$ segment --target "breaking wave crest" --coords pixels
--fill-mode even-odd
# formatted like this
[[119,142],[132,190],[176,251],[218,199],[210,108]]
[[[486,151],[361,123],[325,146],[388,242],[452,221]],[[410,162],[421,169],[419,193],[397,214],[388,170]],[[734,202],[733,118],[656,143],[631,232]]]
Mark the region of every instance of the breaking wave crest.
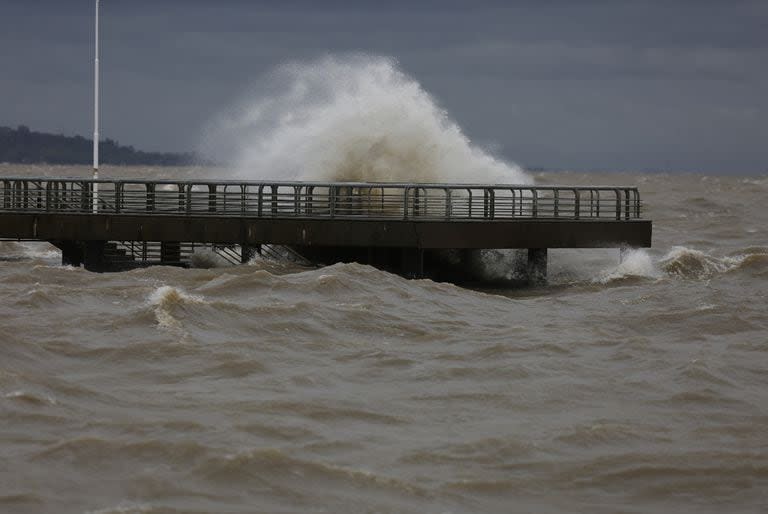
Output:
[[704,252],[684,247],[674,247],[665,257],[661,259],[659,265],[666,274],[683,278],[694,279],[708,278],[720,274],[752,267],[759,267],[760,263],[764,265],[768,264],[768,252],[760,252],[755,249],[749,249],[745,252],[734,256],[717,257]]
[[192,304],[200,304],[204,303],[203,297],[187,293],[182,290],[175,287],[165,285],[158,288],[151,293],[148,300],[150,305],[154,307],[154,311],[155,317],[159,326],[166,329],[181,331],[182,329],[181,322],[175,317],[173,312],[176,307]]
[[519,166],[498,159],[472,143],[459,127],[416,80],[404,73],[393,59],[366,55],[329,56],[310,62],[295,62],[280,67],[258,82],[258,94],[239,103],[209,126],[202,147],[202,153],[219,162],[229,163],[238,178],[257,179],[349,181],[533,183]]
[[702,251],[681,246],[674,247],[656,262],[646,250],[632,250],[627,253],[622,261],[618,266],[604,270],[596,277],[595,282],[606,283],[636,278],[647,279],[657,279],[668,277],[693,280],[708,279],[718,275],[740,271],[749,272],[756,272],[762,274],[768,272],[768,248],[758,247],[745,248],[729,256],[716,256]]
[[603,284],[618,281],[623,281],[631,279],[652,279],[661,278],[662,272],[658,270],[650,254],[644,250],[634,249],[627,252],[623,257],[619,265],[614,268],[602,271],[597,277],[595,281]]

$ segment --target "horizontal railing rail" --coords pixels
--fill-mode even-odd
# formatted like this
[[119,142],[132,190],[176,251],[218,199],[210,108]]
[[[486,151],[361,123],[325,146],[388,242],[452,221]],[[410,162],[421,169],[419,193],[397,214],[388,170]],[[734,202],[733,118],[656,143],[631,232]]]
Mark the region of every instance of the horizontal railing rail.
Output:
[[[278,182],[139,180],[100,180],[49,178],[0,178],[0,212],[45,212],[52,213],[172,215],[283,218],[438,220],[484,220],[539,219],[576,220],[606,219],[625,220],[641,219],[642,203],[637,187],[583,186],[549,186],[462,184]],[[98,184],[97,201],[94,201],[94,184]]]

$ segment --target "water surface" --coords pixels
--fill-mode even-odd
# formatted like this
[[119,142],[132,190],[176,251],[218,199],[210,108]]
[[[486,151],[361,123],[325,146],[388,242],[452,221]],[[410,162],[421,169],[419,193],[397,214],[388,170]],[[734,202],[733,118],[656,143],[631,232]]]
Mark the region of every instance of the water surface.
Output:
[[[550,283],[547,287],[470,289],[424,280],[411,281],[365,266],[347,263],[314,270],[259,259],[245,266],[207,269],[150,268],[122,273],[96,274],[59,265],[60,255],[46,244],[0,242],[0,511],[77,513],[256,512],[413,513],[540,512],[758,512],[768,507],[768,226],[766,177],[705,177],[692,175],[540,174],[537,183],[638,185],[654,224],[654,249],[630,253],[620,265],[617,250],[550,251]],[[102,176],[206,176],[206,169],[147,170],[106,168]],[[2,166],[0,175],[79,175],[87,169]],[[488,256],[497,271],[508,261]]]

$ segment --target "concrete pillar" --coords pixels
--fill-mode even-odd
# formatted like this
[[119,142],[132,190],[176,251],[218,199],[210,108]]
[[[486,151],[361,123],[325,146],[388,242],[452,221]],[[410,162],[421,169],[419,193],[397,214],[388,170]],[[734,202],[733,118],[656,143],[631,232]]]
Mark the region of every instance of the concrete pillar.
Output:
[[69,266],[80,267],[84,261],[84,250],[81,243],[73,241],[62,241],[54,243],[62,251],[62,266]]
[[173,265],[178,265],[181,261],[181,244],[178,242],[161,242],[161,263],[166,264]]
[[256,247],[245,244],[241,244],[241,263],[244,264],[248,263],[254,257],[257,252],[260,253],[260,245],[257,245]]
[[102,272],[106,271],[107,265],[105,258],[105,249],[106,241],[86,241],[84,244],[84,266],[86,270],[94,272]]
[[533,248],[528,249],[527,268],[527,274],[529,282],[534,285],[541,285],[547,283],[547,270],[548,252],[546,248]]

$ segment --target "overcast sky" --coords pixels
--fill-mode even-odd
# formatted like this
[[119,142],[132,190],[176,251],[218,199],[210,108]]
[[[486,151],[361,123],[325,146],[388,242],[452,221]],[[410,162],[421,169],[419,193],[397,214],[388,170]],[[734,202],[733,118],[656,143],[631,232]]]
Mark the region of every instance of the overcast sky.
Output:
[[[102,135],[146,150],[196,150],[204,124],[242,94],[255,79],[283,61],[310,59],[326,53],[357,51],[394,57],[456,119],[471,139],[524,166],[570,169],[677,170],[730,173],[766,173],[768,167],[768,1],[713,0],[406,1],[102,0]],[[86,135],[92,132],[93,0],[0,0],[0,125],[26,124],[37,130]]]

